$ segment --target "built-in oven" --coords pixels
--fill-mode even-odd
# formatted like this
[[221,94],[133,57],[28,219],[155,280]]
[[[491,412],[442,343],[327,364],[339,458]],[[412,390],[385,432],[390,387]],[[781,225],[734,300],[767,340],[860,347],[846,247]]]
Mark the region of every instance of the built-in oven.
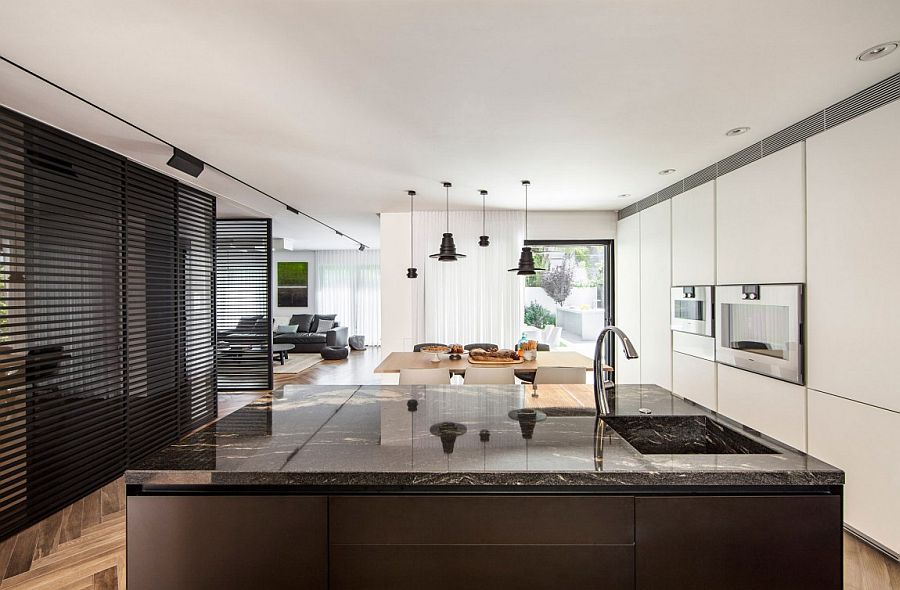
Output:
[[717,286],[715,291],[717,313],[716,348],[716,360],[721,363],[798,384],[804,384],[803,333],[803,285],[799,284]]
[[675,331],[712,337],[714,333],[714,325],[713,286],[679,286],[671,288],[671,329]]

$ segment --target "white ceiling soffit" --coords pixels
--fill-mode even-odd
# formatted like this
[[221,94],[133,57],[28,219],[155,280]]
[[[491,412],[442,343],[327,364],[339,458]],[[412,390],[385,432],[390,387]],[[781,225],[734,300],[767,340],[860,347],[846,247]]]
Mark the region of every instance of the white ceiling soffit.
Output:
[[[152,2],[13,0],[4,4],[0,53],[372,246],[378,243],[377,212],[407,209],[406,189],[418,190],[418,209],[443,208],[442,180],[453,180],[452,207],[480,208],[478,189],[485,188],[492,208],[521,208],[520,178],[532,179],[531,206],[537,210],[618,209],[899,70],[900,52],[863,64],[854,59],[866,47],[900,37],[900,3],[895,0],[712,0],[558,1],[336,1],[324,2],[219,0],[211,1],[156,0]],[[165,162],[169,150],[92,114],[60,93],[7,67],[0,68],[0,102],[136,158]],[[198,184],[275,218],[275,235],[294,238],[300,248],[311,238],[332,241],[310,248],[355,247],[323,228],[315,229],[261,197],[222,185],[206,171]],[[747,124],[751,132],[726,138],[725,130]],[[676,175],[658,176],[663,168],[676,168]]]

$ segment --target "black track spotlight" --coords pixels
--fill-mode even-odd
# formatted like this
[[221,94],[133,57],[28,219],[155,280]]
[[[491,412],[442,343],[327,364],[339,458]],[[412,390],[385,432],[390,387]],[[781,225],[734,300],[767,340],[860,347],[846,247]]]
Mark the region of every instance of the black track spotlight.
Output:
[[193,177],[198,177],[204,169],[204,163],[199,159],[177,148],[173,148],[173,154],[167,162],[167,165]]
[[363,251],[365,251],[366,247],[364,244],[360,244],[358,250],[362,252]]

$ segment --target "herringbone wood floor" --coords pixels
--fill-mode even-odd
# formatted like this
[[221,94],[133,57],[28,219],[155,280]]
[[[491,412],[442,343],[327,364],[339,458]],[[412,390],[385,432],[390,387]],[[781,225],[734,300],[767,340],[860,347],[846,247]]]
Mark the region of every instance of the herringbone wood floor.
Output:
[[[25,531],[0,544],[0,590],[9,588],[51,590],[110,589],[125,589],[125,519],[124,482],[120,479]],[[900,590],[900,563],[890,559],[852,536],[844,534],[844,586],[846,590]],[[379,363],[378,349],[352,354],[347,361],[326,361],[298,375],[276,375],[276,387],[288,384],[356,384],[390,382],[391,376],[373,376],[372,369]],[[257,394],[230,394],[220,397],[220,418],[257,398]]]

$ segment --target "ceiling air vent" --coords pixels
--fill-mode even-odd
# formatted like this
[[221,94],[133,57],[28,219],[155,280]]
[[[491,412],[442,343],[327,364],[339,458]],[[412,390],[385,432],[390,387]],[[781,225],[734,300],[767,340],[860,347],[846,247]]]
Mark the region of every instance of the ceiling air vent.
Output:
[[884,105],[900,97],[900,72],[855,94],[825,109],[825,129],[830,128]]
[[691,175],[684,179],[684,190],[685,192],[690,190],[715,179],[716,177],[716,165],[713,164]]
[[758,142],[718,162],[718,176],[721,176],[755,161],[761,158],[761,142]]
[[657,193],[658,197],[657,202],[659,203],[672,198],[677,195],[683,193],[683,181],[679,181],[662,190]]
[[818,133],[824,131],[824,111],[820,111],[762,140],[762,153],[764,157],[804,140]]

